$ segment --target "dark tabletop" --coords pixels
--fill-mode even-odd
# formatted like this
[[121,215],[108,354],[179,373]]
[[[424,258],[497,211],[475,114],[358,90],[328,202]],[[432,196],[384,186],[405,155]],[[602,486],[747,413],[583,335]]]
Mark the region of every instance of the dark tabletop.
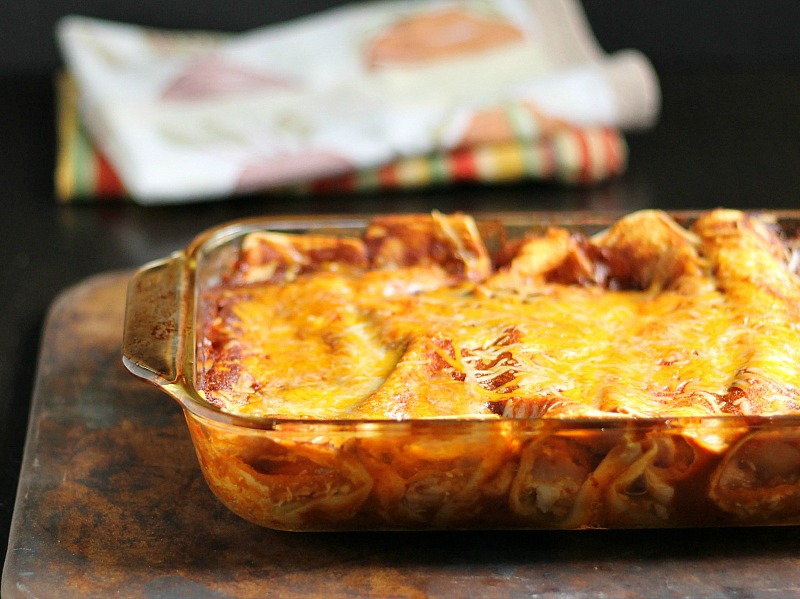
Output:
[[[800,208],[800,66],[700,67],[655,64],[662,84],[663,108],[658,126],[649,132],[629,136],[630,166],[623,178],[593,189],[567,189],[530,183],[487,187],[472,186],[437,190],[343,197],[277,199],[257,196],[196,205],[155,208],[129,204],[59,205],[54,198],[53,179],[55,141],[53,76],[49,75],[0,74],[0,329],[0,380],[5,384],[0,399],[0,558],[4,554],[12,515],[43,321],[48,307],[59,292],[97,272],[134,267],[183,247],[197,232],[222,221],[258,214],[424,211],[549,210],[627,211],[641,208],[698,209],[722,206],[737,208]],[[747,535],[776,557],[799,549],[796,533],[755,531]],[[725,544],[736,544],[738,533],[696,531],[697,542],[686,549],[690,555],[713,544],[708,535]],[[607,551],[632,553],[646,537],[638,533],[612,535]],[[558,563],[585,558],[587,544],[570,541],[560,550]],[[679,553],[687,535],[665,534],[660,537],[670,556]],[[730,597],[740,593],[733,584]]]

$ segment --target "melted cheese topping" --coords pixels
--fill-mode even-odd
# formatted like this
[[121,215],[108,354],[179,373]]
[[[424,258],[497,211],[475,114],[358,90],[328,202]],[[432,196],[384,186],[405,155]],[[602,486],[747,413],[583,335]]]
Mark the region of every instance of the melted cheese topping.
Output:
[[[449,273],[434,263],[369,270],[331,268],[282,280],[219,289],[217,304],[224,307],[213,321],[209,336],[217,341],[200,347],[207,361],[200,387],[209,400],[227,411],[246,415],[321,418],[540,417],[583,417],[620,414],[648,417],[800,412],[800,331],[796,323],[800,285],[772,249],[764,245],[765,231],[746,232],[740,212],[732,229],[724,212],[697,224],[698,235],[675,235],[677,224],[644,212],[598,239],[597,246],[608,252],[640,248],[661,269],[657,277],[646,275],[646,264],[623,265],[623,276],[652,284],[645,290],[614,290],[595,284],[548,283],[542,263],[552,270],[582,248],[555,233],[531,240],[509,267],[478,282]],[[541,259],[549,243],[556,260]],[[583,264],[580,277],[592,275]]]
[[[586,415],[598,412],[656,415],[708,415],[730,411],[724,400],[739,373],[747,364],[753,373],[771,377],[773,370],[797,383],[797,365],[788,363],[781,350],[800,346],[797,330],[754,315],[721,292],[711,288],[690,296],[678,292],[610,291],[595,287],[549,286],[530,296],[500,295],[482,297],[470,283],[407,295],[384,296],[369,278],[319,272],[285,285],[261,285],[241,293],[236,289],[225,291],[235,297],[230,335],[238,340],[231,358],[239,363],[238,376],[230,389],[205,390],[229,411],[252,415],[281,415],[320,418],[378,417],[400,418],[497,414],[492,404],[510,401],[522,415]],[[392,279],[397,287],[400,276],[397,271]],[[213,367],[223,367],[224,358]]]

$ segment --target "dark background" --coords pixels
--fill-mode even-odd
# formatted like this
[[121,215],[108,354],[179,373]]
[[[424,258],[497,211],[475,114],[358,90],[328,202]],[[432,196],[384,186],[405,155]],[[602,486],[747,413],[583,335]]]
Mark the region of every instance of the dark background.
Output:
[[[644,3],[640,0],[583,0],[583,5],[601,44],[609,51],[625,47],[639,48],[658,64],[716,63],[723,64],[781,64],[800,61],[800,3],[793,0],[668,0]],[[60,62],[52,33],[55,20],[66,14],[78,14],[158,27],[242,31],[274,22],[310,14],[324,8],[345,4],[342,0],[235,0],[228,2],[217,0],[118,0],[5,0],[0,10],[0,71],[41,71],[53,69]]]
[[[291,203],[257,196],[193,206],[146,208],[130,205],[58,205],[53,192],[55,133],[53,79],[61,62],[53,38],[53,27],[60,15],[79,14],[159,27],[240,31],[313,12],[343,2],[266,0],[210,1],[164,0],[3,0],[0,9],[0,383],[0,560],[6,545],[35,378],[40,333],[48,307],[61,291],[90,275],[112,269],[130,269],[182,247],[199,231],[222,221],[262,213],[365,212],[451,210],[601,210],[626,211],[646,207],[674,209],[726,206],[737,208],[800,208],[800,3],[795,0],[682,0],[651,2],[628,0],[583,0],[587,15],[602,46],[609,51],[631,47],[640,49],[653,61],[662,87],[663,108],[659,123],[652,130],[629,135],[630,166],[622,178],[592,189],[566,189],[533,183],[327,198],[294,199]],[[772,551],[789,555],[799,549],[787,534]],[[626,550],[624,537],[607,550]],[[757,587],[743,589],[758,596]]]

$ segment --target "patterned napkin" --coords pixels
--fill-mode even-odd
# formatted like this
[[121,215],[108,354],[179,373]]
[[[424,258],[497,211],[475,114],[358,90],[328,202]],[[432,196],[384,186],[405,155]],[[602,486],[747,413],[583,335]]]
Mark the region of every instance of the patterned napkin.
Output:
[[314,16],[237,35],[155,30],[79,17],[68,17],[59,24],[58,35],[68,72],[59,80],[59,144],[55,186],[61,201],[90,201],[126,197],[146,205],[216,199],[252,191],[322,193],[422,187],[459,182],[499,182],[530,179],[585,186],[619,175],[626,168],[627,152],[622,130],[651,127],[660,108],[658,84],[650,63],[635,50],[608,55],[599,49],[577,3],[572,0],[401,0],[347,6]]

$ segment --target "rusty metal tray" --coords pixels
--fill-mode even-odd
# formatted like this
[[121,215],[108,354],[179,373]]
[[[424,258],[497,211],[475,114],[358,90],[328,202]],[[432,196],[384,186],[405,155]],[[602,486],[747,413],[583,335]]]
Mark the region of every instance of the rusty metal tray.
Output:
[[126,372],[120,361],[121,333],[128,273],[108,273],[93,277],[64,292],[53,305],[45,323],[27,441],[2,583],[2,598],[39,597],[200,597],[204,598],[325,596],[330,597],[547,597],[632,596],[785,597],[800,590],[800,535],[795,527],[617,531],[579,531],[287,533],[261,528],[235,516],[215,499],[203,481],[179,406]]

